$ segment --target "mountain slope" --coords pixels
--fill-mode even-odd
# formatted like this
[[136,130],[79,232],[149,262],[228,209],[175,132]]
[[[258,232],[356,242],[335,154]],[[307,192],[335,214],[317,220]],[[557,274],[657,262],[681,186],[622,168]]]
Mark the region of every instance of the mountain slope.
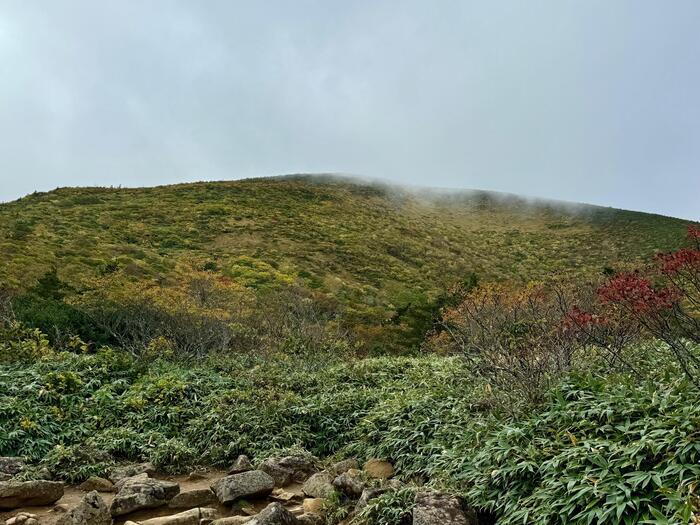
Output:
[[0,206],[0,285],[20,293],[33,287],[52,267],[65,285],[64,300],[74,302],[98,288],[118,298],[128,284],[156,290],[177,289],[188,275],[203,273],[254,293],[296,284],[316,299],[333,302],[353,326],[375,329],[413,305],[430,303],[449,286],[474,272],[481,281],[504,280],[523,282],[548,279],[555,275],[596,276],[606,267],[647,258],[656,252],[676,248],[682,236],[684,223],[679,219],[591,206],[544,202],[529,203],[516,197],[479,192],[443,193],[426,191],[418,193],[377,184],[367,184],[324,177],[297,176],[131,189],[97,188],[65,188],[33,195]]

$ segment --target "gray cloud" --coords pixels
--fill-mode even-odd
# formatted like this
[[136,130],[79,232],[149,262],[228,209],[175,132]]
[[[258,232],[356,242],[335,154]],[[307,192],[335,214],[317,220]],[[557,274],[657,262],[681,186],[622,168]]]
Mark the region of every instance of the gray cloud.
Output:
[[696,219],[700,218],[700,4],[696,1],[617,0],[481,1],[284,0],[259,2],[227,1],[123,0],[119,2],[0,0],[0,200],[9,200],[31,191],[69,185],[149,185],[190,180],[228,179],[296,172],[344,172],[421,185],[489,189],[650,211]]

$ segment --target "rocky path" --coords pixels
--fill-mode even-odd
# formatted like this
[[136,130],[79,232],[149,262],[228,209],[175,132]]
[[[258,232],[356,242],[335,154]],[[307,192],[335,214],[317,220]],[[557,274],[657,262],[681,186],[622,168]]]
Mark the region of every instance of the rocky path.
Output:
[[[109,474],[109,479],[91,478],[79,486],[64,487],[62,483],[53,481],[22,481],[14,477],[19,469],[0,482],[0,524],[11,525],[243,525],[324,525],[326,510],[330,501],[342,501],[350,511],[346,523],[372,499],[397,488],[402,484],[392,480],[394,470],[391,464],[382,460],[369,460],[361,470],[357,461],[349,459],[321,469],[319,461],[311,455],[299,455],[268,458],[255,468],[246,456],[240,456],[228,471],[209,470],[193,472],[185,476],[160,476],[150,464],[128,465],[113,469]],[[429,491],[417,493],[412,525],[477,525],[479,521],[454,497]],[[0,458],[0,474],[4,461],[12,458]]]

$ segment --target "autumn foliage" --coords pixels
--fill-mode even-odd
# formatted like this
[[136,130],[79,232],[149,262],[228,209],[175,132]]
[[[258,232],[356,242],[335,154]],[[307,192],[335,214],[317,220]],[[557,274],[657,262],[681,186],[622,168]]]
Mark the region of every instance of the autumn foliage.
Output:
[[518,290],[500,286],[484,286],[465,294],[457,306],[445,310],[441,323],[441,329],[433,338],[431,344],[466,356],[485,377],[495,384],[504,384],[531,399],[536,399],[550,382],[572,368],[579,353],[585,355],[587,349],[597,349],[611,367],[635,371],[635,364],[625,359],[624,351],[635,340],[651,337],[666,342],[686,376],[700,387],[700,357],[694,352],[692,343],[700,342],[700,251],[698,245],[700,230],[690,225],[688,229],[689,246],[673,252],[658,254],[649,266],[635,271],[615,274],[604,282],[575,285],[556,283],[533,285]]

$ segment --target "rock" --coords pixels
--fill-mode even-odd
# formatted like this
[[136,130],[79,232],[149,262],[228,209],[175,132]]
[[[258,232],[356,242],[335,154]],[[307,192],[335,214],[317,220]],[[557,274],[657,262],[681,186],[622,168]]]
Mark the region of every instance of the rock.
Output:
[[289,506],[288,505],[284,507],[291,512],[293,514],[297,517],[305,513],[304,512],[303,505],[299,505]]
[[352,469],[359,469],[359,462],[355,459],[348,459],[341,461],[334,464],[328,469],[332,475],[337,476],[346,472]]
[[111,504],[110,511],[112,516],[119,516],[131,513],[137,510],[155,508],[165,505],[179,493],[180,489],[178,483],[148,478],[144,472],[143,474],[129,478],[122,479],[116,486],[118,492]]
[[305,498],[303,501],[303,509],[304,513],[310,513],[320,515],[322,516],[325,515],[325,508],[326,500],[322,498]]
[[384,488],[392,490],[398,490],[404,487],[405,485],[403,482],[397,479],[390,479],[388,480],[383,480],[381,483],[381,487]]
[[203,489],[197,489],[179,493],[168,504],[170,508],[186,508],[191,509],[195,507],[203,507],[217,502],[216,496],[212,490],[208,488]]
[[356,513],[360,512],[371,500],[376,498],[387,492],[387,489],[377,488],[365,488],[357,502],[355,508]]
[[303,493],[312,498],[325,498],[327,499],[331,497],[335,491],[333,484],[332,485],[333,479],[328,472],[321,472],[311,476],[304,484],[302,488]]
[[394,466],[390,463],[382,459],[370,459],[362,468],[369,477],[375,479],[388,479],[394,475]]
[[392,464],[387,461],[379,459],[370,459],[364,465],[363,469],[370,478],[386,480],[385,479],[392,478],[395,472]]
[[274,487],[274,480],[266,473],[260,470],[254,470],[224,477],[213,483],[211,487],[218,499],[223,504],[230,504],[241,498],[260,497],[269,495],[272,491]]
[[95,476],[91,476],[77,488],[87,492],[95,491],[102,492],[114,492],[114,484],[110,481],[104,478],[99,477]]
[[23,470],[25,466],[25,462],[21,458],[17,457],[0,457],[0,474],[3,474],[12,477],[14,476]]
[[59,482],[40,480],[33,481],[12,481],[0,482],[0,509],[12,509],[21,507],[51,505],[62,497],[64,492],[63,484]]
[[348,496],[354,499],[361,495],[365,487],[364,481],[362,480],[361,471],[355,469],[351,469],[339,475],[333,480],[333,486]]
[[413,525],[477,525],[477,521],[474,515],[467,516],[463,509],[457,497],[450,495],[429,491],[416,494],[415,505],[413,511]]
[[35,479],[48,480],[53,480],[53,475],[51,471],[48,468],[44,467],[39,470],[36,474]]
[[280,503],[298,502],[302,500],[302,496],[293,492],[286,491],[280,488],[273,490],[273,491],[270,497],[271,500],[282,502]]
[[216,509],[210,508],[194,508],[174,515],[158,517],[139,521],[139,525],[200,525],[205,520],[209,523],[210,521],[215,519],[217,514]]
[[142,463],[140,464],[135,464],[122,466],[113,468],[109,473],[108,478],[115,484],[123,479],[136,476],[145,473],[149,476],[153,475],[155,472],[155,467],[150,463]]
[[325,519],[321,516],[317,514],[306,513],[297,517],[297,520],[300,525],[325,525]]
[[254,469],[254,468],[248,456],[244,455],[239,455],[232,465],[229,469],[228,474],[230,475],[250,471]]
[[300,525],[296,517],[279,503],[274,501],[247,523],[251,525]]
[[206,479],[207,479],[207,471],[202,469],[201,469],[193,471],[188,474],[188,481],[200,481]]
[[77,506],[68,512],[64,514],[57,520],[56,525],[112,525],[112,518],[107,506],[100,496],[97,491],[92,491],[85,495]]
[[5,525],[36,525],[39,523],[37,515],[25,512],[19,512],[18,514],[11,518],[5,521]]
[[293,482],[301,483],[308,479],[310,475],[317,471],[316,466],[318,459],[310,455],[299,454],[290,456],[269,458],[260,465],[260,469],[270,475],[275,481],[276,487],[282,487],[288,485]]
[[211,525],[242,525],[251,521],[254,518],[250,516],[234,516],[230,517],[221,518],[217,519],[212,522]]

